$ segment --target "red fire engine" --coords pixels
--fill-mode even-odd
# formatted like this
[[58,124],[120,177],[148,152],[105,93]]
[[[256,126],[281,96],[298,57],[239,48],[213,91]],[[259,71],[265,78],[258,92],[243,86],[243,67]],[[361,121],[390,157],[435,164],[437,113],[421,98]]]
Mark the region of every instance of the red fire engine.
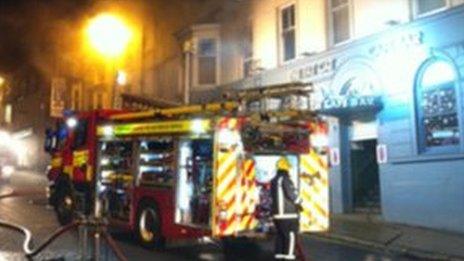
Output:
[[149,247],[162,245],[165,240],[205,236],[224,237],[268,231],[271,223],[270,212],[269,182],[275,174],[275,162],[284,155],[292,164],[293,168],[290,174],[304,201],[300,219],[301,231],[322,231],[328,229],[328,178],[326,154],[326,144],[320,141],[326,138],[326,125],[307,110],[285,109],[270,109],[275,92],[269,98],[259,91],[261,103],[264,97],[267,105],[266,113],[262,112],[263,103],[253,112],[254,100],[186,106],[140,112],[106,111],[79,112],[67,115],[57,126],[55,130],[49,130],[46,146],[52,157],[48,175],[50,182],[50,202],[55,208],[59,221],[63,224],[70,222],[77,212],[91,214],[95,199],[101,201],[102,210],[111,223],[120,225],[134,232],[142,245]]

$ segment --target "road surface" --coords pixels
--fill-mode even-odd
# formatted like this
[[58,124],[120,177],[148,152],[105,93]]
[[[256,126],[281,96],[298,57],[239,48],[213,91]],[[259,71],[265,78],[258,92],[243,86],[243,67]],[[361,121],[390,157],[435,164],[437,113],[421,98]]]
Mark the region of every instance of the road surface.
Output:
[[[0,193],[8,187],[13,188],[16,192],[28,195],[23,197],[11,197],[0,199],[0,219],[20,224],[30,229],[34,237],[34,242],[38,243],[45,239],[50,233],[59,227],[57,223],[52,209],[47,206],[44,192],[47,182],[42,173],[26,171],[16,171],[9,180],[0,179]],[[261,241],[244,244],[236,244],[234,250],[235,256],[226,256],[219,244],[188,241],[171,243],[164,251],[147,250],[138,246],[132,236],[124,233],[115,233],[114,236],[129,260],[254,260],[272,260],[272,240]],[[304,250],[307,255],[307,260],[330,260],[337,261],[358,260],[367,261],[412,260],[403,257],[399,257],[377,251],[344,244],[339,244],[312,237],[304,236],[302,240],[304,246]],[[37,260],[55,260],[59,258],[66,260],[79,260],[78,239],[77,233],[67,233],[37,257]],[[22,237],[17,233],[0,228],[0,260],[26,260],[21,253]],[[102,259],[115,260],[111,252],[106,248],[102,252]]]

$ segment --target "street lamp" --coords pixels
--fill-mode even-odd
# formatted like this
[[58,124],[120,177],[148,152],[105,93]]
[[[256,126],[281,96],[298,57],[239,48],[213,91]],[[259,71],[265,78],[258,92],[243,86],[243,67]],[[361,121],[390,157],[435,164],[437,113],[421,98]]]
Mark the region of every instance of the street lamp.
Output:
[[117,92],[116,87],[119,75],[116,75],[115,64],[116,59],[122,56],[130,41],[132,36],[132,32],[125,22],[120,17],[107,13],[99,14],[89,22],[86,32],[87,37],[91,47],[106,59],[108,63],[111,63],[112,69],[112,106],[116,107]]
[[124,53],[125,49],[130,41],[132,33],[128,26],[118,17],[108,13],[104,13],[97,16],[91,20],[87,29],[87,35],[92,47],[105,57],[110,58],[116,58]]

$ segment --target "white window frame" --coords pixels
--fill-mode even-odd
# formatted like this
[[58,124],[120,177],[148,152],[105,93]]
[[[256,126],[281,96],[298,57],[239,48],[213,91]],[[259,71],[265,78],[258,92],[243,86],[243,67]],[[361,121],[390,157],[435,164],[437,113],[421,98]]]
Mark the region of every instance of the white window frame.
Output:
[[[277,19],[278,31],[278,50],[279,64],[285,64],[295,60],[297,58],[298,54],[298,24],[297,5],[296,1],[292,1],[284,5],[281,5],[278,9]],[[283,36],[285,32],[291,31],[292,30],[294,31],[295,39],[294,38],[295,44],[295,55],[293,58],[286,60],[284,59],[285,49]],[[282,20],[283,11],[287,8],[291,7],[292,5],[294,8],[294,26],[284,31],[283,27]]]
[[[192,59],[191,63],[192,67],[189,70],[191,74],[192,83],[191,87],[193,88],[192,91],[199,90],[207,90],[212,88],[221,84],[221,52],[222,44],[220,34],[220,29],[219,25],[215,24],[201,24],[192,26],[191,31],[192,35],[187,39],[183,41],[190,41],[193,43],[192,47]],[[199,79],[199,55],[198,51],[199,47],[199,42],[203,39],[214,39],[216,43],[216,52],[215,83],[211,84],[200,84]]]
[[12,118],[13,114],[13,107],[11,103],[7,103],[5,106],[4,115],[4,122],[8,124],[11,124],[12,122],[13,116]]
[[[197,45],[197,49],[195,55],[195,71],[194,75],[196,86],[203,87],[210,87],[215,86],[218,84],[219,70],[219,48],[220,44],[219,41],[219,37],[213,36],[205,36],[203,37],[199,37],[196,39]],[[199,75],[200,71],[200,65],[199,61],[201,57],[214,57],[215,59],[215,82],[213,83],[204,84],[200,83],[200,79]],[[215,55],[213,56],[201,56],[199,52],[199,45],[202,40],[214,40],[215,44]]]
[[420,14],[418,12],[418,1],[421,1],[419,0],[411,0],[411,5],[413,14],[413,18],[415,19],[431,15],[441,12],[448,9],[452,7],[452,0],[445,0],[445,6],[428,12]]
[[[353,23],[354,15],[353,0],[347,0],[347,3],[343,5],[333,8],[332,7],[332,0],[328,0],[327,3],[329,30],[328,29],[329,37],[329,42],[330,46],[336,46],[344,44],[353,40],[354,36],[354,21]],[[349,35],[348,39],[342,41],[337,43],[336,44],[335,40],[334,17],[334,12],[339,10],[345,7],[345,5],[347,5],[348,11],[348,20],[349,26],[348,24]]]

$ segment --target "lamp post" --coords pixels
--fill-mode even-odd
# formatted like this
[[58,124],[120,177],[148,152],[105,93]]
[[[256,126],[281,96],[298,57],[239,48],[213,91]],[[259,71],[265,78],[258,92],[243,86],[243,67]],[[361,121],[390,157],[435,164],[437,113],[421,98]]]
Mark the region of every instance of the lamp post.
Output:
[[115,66],[116,64],[116,60],[123,55],[132,37],[132,32],[125,22],[120,17],[107,13],[102,13],[91,20],[86,31],[87,37],[92,48],[105,58],[107,64],[111,64],[112,69],[111,86],[112,107],[116,107],[117,91],[117,87],[119,75],[117,75]]
[[[131,38],[132,33],[124,21],[120,18],[114,15],[107,13],[98,15],[90,21],[86,30],[86,34],[91,47],[105,59],[107,64],[111,63],[111,93],[112,107],[116,108],[117,91],[116,89],[119,82],[125,81],[126,77],[121,75],[117,72],[115,67],[117,59],[123,55]],[[100,184],[96,181],[96,189],[94,205],[94,216],[96,223],[101,225],[103,216],[101,195],[98,193]],[[94,260],[99,260],[100,256],[100,226],[98,225],[94,235],[94,251],[93,256]]]

